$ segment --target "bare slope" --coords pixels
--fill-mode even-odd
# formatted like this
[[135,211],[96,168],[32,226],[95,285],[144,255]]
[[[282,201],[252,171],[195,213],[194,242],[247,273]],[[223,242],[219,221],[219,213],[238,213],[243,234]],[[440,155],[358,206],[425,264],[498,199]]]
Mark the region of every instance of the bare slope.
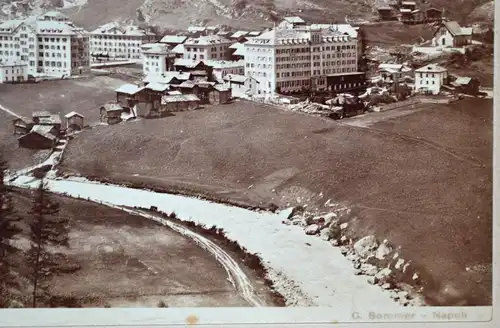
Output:
[[[322,204],[328,199],[344,203],[357,210],[358,218],[354,226],[359,235],[375,233],[381,238],[388,238],[403,247],[405,257],[423,265],[433,283],[428,291],[431,302],[442,304],[455,304],[461,301],[471,304],[489,304],[491,295],[487,274],[471,282],[466,266],[491,263],[491,186],[492,128],[491,101],[466,100],[453,106],[424,106],[411,115],[379,123],[370,129],[348,126],[303,115],[288,113],[272,108],[241,102],[226,106],[199,111],[180,113],[173,117],[156,120],[143,120],[115,126],[99,127],[81,134],[70,144],[63,163],[66,170],[104,176],[120,181],[130,181],[202,192],[216,198],[228,198],[266,205],[271,202],[284,206],[297,203]],[[450,284],[459,291],[457,296],[447,294],[444,284]]]

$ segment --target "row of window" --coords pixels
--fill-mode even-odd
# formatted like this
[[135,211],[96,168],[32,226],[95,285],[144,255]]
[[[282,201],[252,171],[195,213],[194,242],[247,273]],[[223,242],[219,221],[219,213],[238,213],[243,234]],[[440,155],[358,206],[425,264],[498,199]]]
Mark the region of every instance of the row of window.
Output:
[[[188,52],[203,52],[207,49],[205,48],[187,47],[185,47],[185,50]],[[227,46],[220,46],[219,49],[219,51],[223,51],[227,49],[229,47]],[[211,47],[210,51],[217,51],[217,47]]]
[[92,39],[96,39],[113,40],[153,40],[154,38],[154,36],[140,36],[120,35],[114,35],[110,36],[104,35],[91,35]]
[[306,71],[288,72],[276,73],[276,77],[279,78],[295,77],[310,76],[311,74],[310,70]]
[[97,46],[102,45],[106,46],[125,47],[139,47],[143,44],[141,43],[133,42],[135,43],[114,42],[94,42],[90,41],[91,45]]
[[49,46],[50,45],[39,45],[39,49],[41,50],[45,49],[46,50],[66,50],[66,46],[62,46],[56,45],[58,46],[53,45]]
[[139,50],[133,49],[127,48],[129,49],[115,48],[108,48],[104,47],[106,48],[93,48],[93,51],[102,51],[116,53],[138,53],[141,51]]
[[41,38],[43,37],[39,37],[38,40],[40,42],[66,42],[67,40],[67,38],[61,38],[57,37],[57,38],[52,37],[52,38],[47,37]]
[[20,68],[14,69],[12,68],[11,70],[7,69],[4,70],[4,72],[7,76],[8,75],[10,71],[13,74],[22,74],[24,73],[24,69],[18,69]]

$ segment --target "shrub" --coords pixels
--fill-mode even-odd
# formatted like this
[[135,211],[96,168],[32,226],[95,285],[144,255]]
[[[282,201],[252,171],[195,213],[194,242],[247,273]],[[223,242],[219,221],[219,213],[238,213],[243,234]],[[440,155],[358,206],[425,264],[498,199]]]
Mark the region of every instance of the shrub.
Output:
[[168,308],[168,305],[162,300],[158,302],[157,307],[160,308]]
[[176,219],[177,217],[176,213],[175,212],[171,212],[168,217],[172,219]]

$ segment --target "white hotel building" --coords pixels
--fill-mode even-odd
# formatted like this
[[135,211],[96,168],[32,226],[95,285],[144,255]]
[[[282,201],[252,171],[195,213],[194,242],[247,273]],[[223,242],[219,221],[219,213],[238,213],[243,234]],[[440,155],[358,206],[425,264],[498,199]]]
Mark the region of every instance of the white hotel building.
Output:
[[26,64],[28,75],[43,75],[68,76],[82,74],[90,69],[90,49],[88,32],[81,28],[77,27],[62,14],[58,12],[49,12],[41,16],[33,17],[23,20],[9,20],[0,24],[0,60]]
[[231,51],[229,47],[235,42],[228,39],[218,35],[205,35],[195,38],[191,38],[187,39],[184,43],[184,50],[183,57],[184,59],[201,60],[226,60],[231,58]]
[[112,60],[141,60],[141,46],[144,44],[154,42],[156,38],[155,34],[133,25],[127,26],[121,26],[116,23],[108,23],[98,28],[91,32],[91,52],[93,60],[103,56]]
[[357,88],[364,85],[364,74],[357,71],[358,65],[358,42],[356,29],[348,25],[293,25],[286,20],[274,29],[250,40],[245,43],[245,75],[250,76],[258,80],[257,94],[270,94],[288,92],[297,92],[303,90],[327,90],[338,91]]

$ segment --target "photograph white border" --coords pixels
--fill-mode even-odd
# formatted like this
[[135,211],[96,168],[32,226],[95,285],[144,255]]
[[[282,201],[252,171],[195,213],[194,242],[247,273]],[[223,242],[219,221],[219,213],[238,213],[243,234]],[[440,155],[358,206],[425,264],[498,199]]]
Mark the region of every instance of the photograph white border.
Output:
[[[62,309],[0,309],[0,327],[153,327],[197,325],[229,326],[234,327],[259,325],[259,327],[288,327],[292,324],[301,324],[307,327],[331,326],[340,327],[366,327],[368,322],[371,328],[392,326],[400,328],[402,323],[407,327],[455,326],[488,328],[500,327],[500,309],[498,305],[500,286],[498,279],[500,275],[499,268],[500,247],[499,234],[500,229],[499,194],[499,180],[500,147],[498,143],[500,135],[499,102],[494,101],[493,194],[493,306],[477,307],[412,307],[388,309],[382,309],[375,304],[371,309],[357,309],[350,304],[342,304],[329,308],[297,308],[293,307],[277,308],[270,307],[264,308],[148,308]],[[498,2],[495,7],[494,84],[494,96],[499,95],[498,85],[500,70],[499,56],[500,50],[500,40],[499,29],[496,23],[500,12]],[[437,317],[434,313],[449,314],[449,318]]]

